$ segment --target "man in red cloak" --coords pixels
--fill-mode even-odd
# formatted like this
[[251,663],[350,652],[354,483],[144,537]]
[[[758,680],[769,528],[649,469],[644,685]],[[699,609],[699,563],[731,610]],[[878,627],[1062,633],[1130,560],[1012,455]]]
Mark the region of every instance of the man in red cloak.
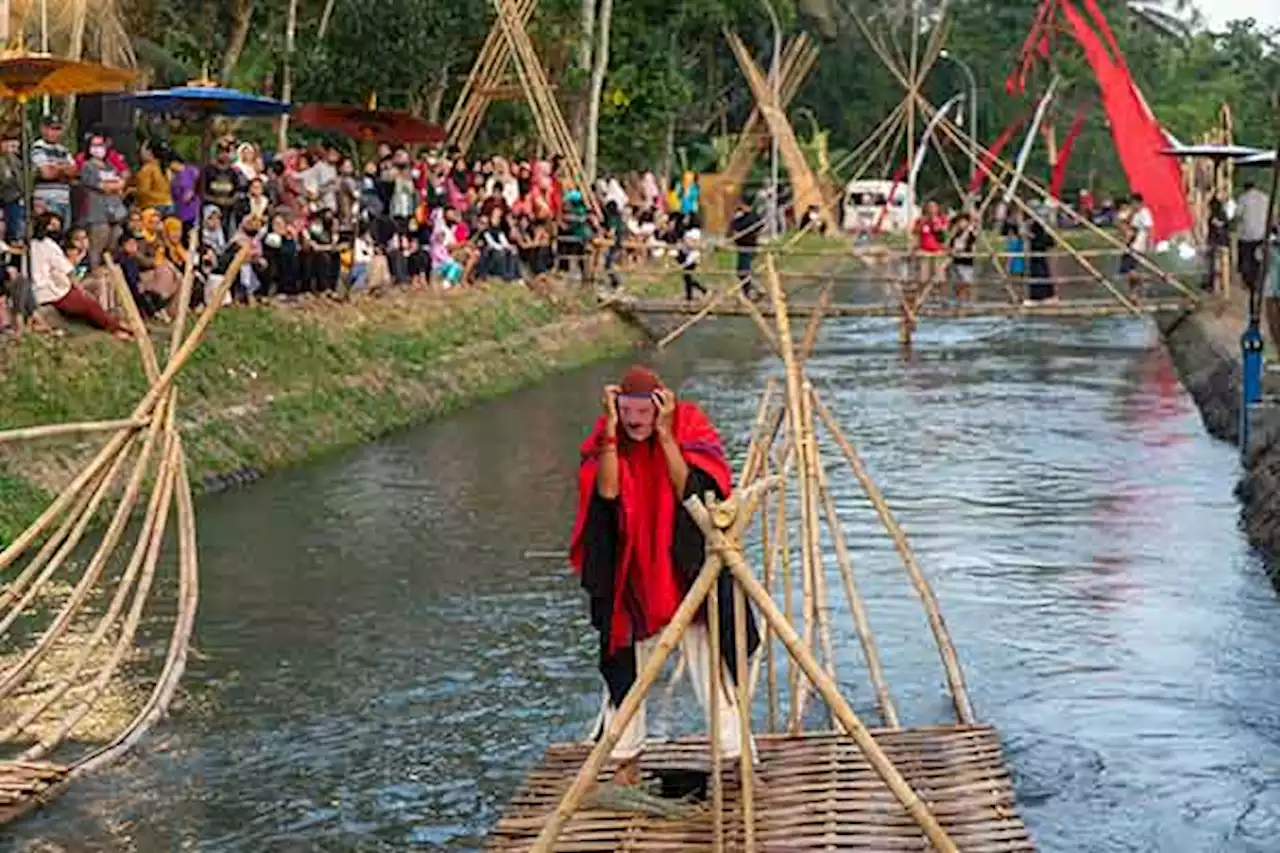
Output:
[[[579,506],[571,543],[571,561],[589,595],[592,624],[600,633],[600,667],[606,687],[593,738],[600,738],[706,559],[704,537],[681,503],[690,496],[712,492],[724,500],[732,490],[732,473],[718,435],[705,414],[693,403],[678,400],[652,371],[638,366],[628,371],[621,384],[605,387],[602,402],[604,411],[581,448]],[[721,678],[717,712],[722,753],[728,760],[741,755],[735,689],[734,599],[731,575],[726,569],[719,580],[721,662],[713,669],[704,610],[686,632],[681,645],[695,692],[709,719],[708,694],[712,673]],[[642,705],[612,752],[624,765],[618,776],[625,781],[635,781],[646,736],[645,711]],[[748,654],[753,654],[760,640],[752,615],[747,611]]]

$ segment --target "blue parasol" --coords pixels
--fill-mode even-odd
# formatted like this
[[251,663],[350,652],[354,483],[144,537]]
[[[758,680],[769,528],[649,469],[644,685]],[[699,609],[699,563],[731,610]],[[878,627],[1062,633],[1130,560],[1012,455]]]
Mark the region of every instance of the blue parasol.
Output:
[[136,93],[123,99],[125,103],[149,113],[181,115],[198,119],[206,119],[215,116],[256,117],[272,117],[289,113],[290,105],[278,100],[233,89],[196,83],[173,88]]

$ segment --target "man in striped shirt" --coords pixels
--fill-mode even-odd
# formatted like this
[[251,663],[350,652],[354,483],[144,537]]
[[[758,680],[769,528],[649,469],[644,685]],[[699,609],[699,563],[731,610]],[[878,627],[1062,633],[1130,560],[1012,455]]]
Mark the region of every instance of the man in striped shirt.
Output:
[[43,116],[41,124],[41,138],[33,143],[30,155],[32,168],[35,174],[33,198],[37,214],[41,208],[56,213],[63,223],[72,222],[71,183],[76,179],[77,169],[74,160],[67,148],[62,144],[63,124],[60,118],[52,114]]

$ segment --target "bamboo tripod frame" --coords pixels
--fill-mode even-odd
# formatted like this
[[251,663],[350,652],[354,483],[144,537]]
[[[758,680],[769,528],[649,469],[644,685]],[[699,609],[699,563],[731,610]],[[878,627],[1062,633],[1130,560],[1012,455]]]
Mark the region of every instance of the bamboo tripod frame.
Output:
[[552,90],[544,69],[528,36],[527,25],[536,6],[536,0],[492,0],[496,19],[467,80],[446,126],[449,138],[465,152],[473,142],[484,115],[493,99],[492,92],[510,68],[514,71],[525,99],[530,108],[542,143],[550,152],[562,157],[570,180],[581,190],[584,202],[598,217],[602,212],[587,178],[580,152]]
[[[732,575],[735,603],[750,602],[764,618],[763,653],[747,663],[743,606],[735,607],[734,640],[737,652],[736,705],[742,739],[738,801],[743,830],[738,843],[749,853],[756,851],[753,774],[751,765],[752,699],[764,659],[768,728],[774,732],[783,721],[793,734],[805,730],[805,699],[812,690],[825,704],[833,727],[850,738],[935,851],[959,849],[839,691],[828,615],[830,611],[820,545],[821,508],[832,535],[842,584],[867,665],[882,725],[893,732],[900,724],[827,481],[815,425],[818,419],[849,462],[852,472],[894,544],[928,618],[960,725],[972,724],[974,718],[960,666],[933,590],[912,552],[907,538],[857,453],[804,374],[804,364],[815,346],[829,290],[814,310],[798,345],[793,340],[785,293],[770,256],[764,269],[775,318],[773,328],[756,312],[757,327],[782,358],[786,371],[782,403],[775,403],[776,383],[765,384],[735,494],[724,503],[692,497],[684,505],[707,539],[707,561],[611,721],[551,813],[538,820],[539,833],[529,849],[534,853],[548,853],[598,780],[612,750],[656,682],[665,663],[705,604],[712,661],[719,661],[717,580],[726,569]],[[716,695],[720,678],[712,676],[708,685],[711,769],[712,851],[724,851],[726,838]],[[791,551],[786,520],[789,472],[796,471],[800,513],[800,615],[795,619]],[[757,512],[761,511],[764,571],[762,583],[745,560],[741,539]],[[780,662],[772,651],[775,637],[787,651],[788,708],[782,707]],[[782,580],[784,607],[775,604],[775,583]],[[771,528],[768,506],[774,499],[778,508]]]
[[[149,389],[126,419],[0,431],[0,442],[34,440],[72,434],[109,436],[103,447],[30,527],[0,554],[0,571],[8,575],[0,595],[0,637],[7,641],[9,655],[0,674],[0,706],[9,713],[0,740],[9,747],[10,758],[0,760],[0,823],[17,818],[56,795],[74,778],[115,761],[133,747],[166,712],[185,668],[198,599],[198,568],[194,510],[188,469],[178,425],[176,379],[199,345],[247,257],[247,249],[234,258],[210,304],[188,331],[188,309],[195,271],[189,263],[183,277],[163,365],[118,267],[108,261],[108,272],[135,338]],[[153,601],[162,570],[162,547],[174,516],[177,530],[175,614],[165,659],[149,695],[126,721],[82,730],[132,653],[140,622]],[[91,544],[85,533],[115,501],[108,524],[78,576],[72,553]],[[126,547],[126,532],[143,506],[132,547]],[[107,603],[101,615],[88,609],[95,594]],[[188,253],[194,259],[196,234]],[[23,629],[15,640],[15,624]]]

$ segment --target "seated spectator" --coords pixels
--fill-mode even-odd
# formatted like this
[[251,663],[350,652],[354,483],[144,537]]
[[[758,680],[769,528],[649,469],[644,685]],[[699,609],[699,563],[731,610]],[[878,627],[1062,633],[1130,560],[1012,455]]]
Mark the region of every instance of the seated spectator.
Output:
[[81,287],[72,281],[74,267],[65,254],[59,242],[62,230],[62,219],[55,213],[47,211],[39,216],[35,224],[34,239],[30,247],[31,257],[32,295],[38,305],[52,305],[65,317],[82,319],[94,326],[107,331],[123,341],[133,337],[117,318],[105,311],[100,304]]
[[492,276],[497,276],[508,282],[519,279],[519,260],[516,247],[511,244],[508,238],[504,215],[501,208],[497,206],[490,215],[488,226],[480,234],[480,257],[476,275],[482,280]]
[[263,238],[263,256],[265,263],[263,278],[265,291],[269,295],[279,295],[291,297],[299,293],[300,267],[299,250],[296,230],[282,214],[276,214],[271,220],[269,232]]

